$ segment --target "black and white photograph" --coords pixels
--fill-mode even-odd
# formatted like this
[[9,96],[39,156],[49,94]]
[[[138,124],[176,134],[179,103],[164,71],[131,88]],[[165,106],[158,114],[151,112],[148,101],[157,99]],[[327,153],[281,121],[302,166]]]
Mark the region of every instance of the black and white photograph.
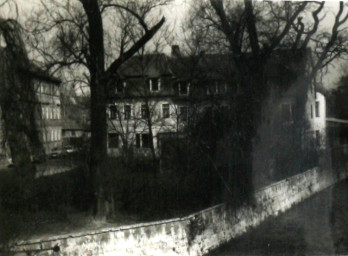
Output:
[[348,255],[348,1],[218,0],[0,0],[0,256],[182,256],[293,255]]

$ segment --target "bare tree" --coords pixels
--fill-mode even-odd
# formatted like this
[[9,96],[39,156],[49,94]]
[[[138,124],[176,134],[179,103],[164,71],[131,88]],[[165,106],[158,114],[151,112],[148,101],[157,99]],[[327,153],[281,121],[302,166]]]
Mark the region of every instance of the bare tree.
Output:
[[[43,8],[31,22],[32,32],[36,35],[33,46],[49,65],[51,69],[67,67],[80,69],[81,76],[87,80],[90,87],[91,99],[91,156],[90,169],[95,181],[96,205],[97,216],[104,217],[113,212],[113,193],[104,186],[107,171],[103,166],[107,153],[106,95],[109,82],[116,75],[119,68],[125,62],[147,43],[148,43],[165,22],[164,17],[158,20],[153,18],[150,14],[154,8],[166,2],[162,1],[131,2],[125,1],[121,3],[114,1],[105,1],[101,2],[96,0],[67,1],[63,3],[53,0],[49,2],[41,1]],[[114,47],[112,43],[106,47],[105,42],[107,33],[114,33],[118,26],[108,23],[107,18],[113,15],[122,15],[126,12],[131,14],[137,23],[133,23],[128,29],[134,31],[141,29],[142,33],[138,37]],[[147,10],[141,17],[134,9],[132,5],[138,5]],[[50,44],[46,44],[41,41],[44,35],[50,38]],[[106,59],[110,51],[113,57]],[[114,48],[119,50],[105,50]]]
[[43,151],[42,143],[39,137],[38,128],[36,122],[36,108],[38,107],[34,84],[34,79],[40,77],[41,75],[35,72],[33,66],[29,61],[28,56],[22,38],[22,31],[20,26],[15,20],[9,19],[0,19],[0,35],[3,39],[6,45],[1,51],[1,94],[1,102],[4,138],[8,143],[13,161],[17,167],[16,170],[21,170],[24,175],[22,182],[24,184],[29,183],[26,177],[32,179],[35,174],[35,167],[31,163],[30,157],[34,150]]
[[[262,113],[261,108],[269,92],[270,84],[266,75],[268,64],[279,49],[287,49],[289,54],[294,57],[303,56],[304,59],[308,58],[306,69],[298,80],[303,85],[299,88],[305,92],[311,82],[315,83],[320,71],[345,52],[346,46],[346,28],[345,24],[348,18],[344,2],[337,3],[339,9],[335,15],[335,22],[329,32],[318,29],[325,17],[325,2],[253,2],[249,0],[242,2],[231,3],[221,0],[212,0],[203,2],[194,7],[187,24],[192,33],[191,40],[191,47],[209,52],[222,52],[229,55],[233,64],[234,70],[233,74],[234,82],[229,84],[235,93],[231,96],[234,112],[232,140],[235,146],[233,150],[235,158],[234,168],[240,172],[240,183],[244,185],[244,189],[247,194],[251,189],[252,153],[253,141],[260,123]],[[311,54],[308,53],[308,48],[312,48]]]

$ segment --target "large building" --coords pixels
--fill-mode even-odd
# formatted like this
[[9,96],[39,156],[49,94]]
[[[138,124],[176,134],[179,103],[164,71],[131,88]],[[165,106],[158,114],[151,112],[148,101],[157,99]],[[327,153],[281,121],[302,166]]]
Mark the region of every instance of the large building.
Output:
[[[233,73],[233,65],[226,55],[208,55],[184,57],[173,54],[169,56],[159,54],[133,57],[114,80],[115,87],[111,87],[108,108],[108,153],[113,156],[118,156],[125,148],[144,155],[159,154],[164,143],[171,138],[184,137],[186,124],[206,110],[212,108],[222,108],[229,107],[230,97],[238,86],[230,87],[233,82],[227,81]],[[262,180],[283,178],[311,167],[310,163],[315,163],[313,151],[325,148],[326,143],[325,128],[325,97],[319,93],[313,84],[303,79],[308,63],[308,54],[307,50],[302,54],[293,54],[285,50],[279,50],[268,63],[266,69],[266,74],[270,89],[269,95],[263,105],[263,118],[254,142],[253,163],[256,172],[270,177],[261,177]],[[282,168],[284,176],[275,175]]]
[[[120,155],[122,149],[130,149],[137,154],[147,155],[154,154],[158,155],[161,145],[165,140],[173,137],[182,136],[183,131],[191,117],[202,112],[204,108],[223,104],[228,89],[225,81],[217,68],[209,69],[207,63],[213,65],[212,61],[222,61],[227,57],[223,55],[207,55],[203,57],[192,58],[175,56],[169,57],[163,54],[152,54],[141,56],[133,57],[121,71],[109,93],[108,116],[108,154],[115,156]],[[179,51],[174,46],[174,51]]]

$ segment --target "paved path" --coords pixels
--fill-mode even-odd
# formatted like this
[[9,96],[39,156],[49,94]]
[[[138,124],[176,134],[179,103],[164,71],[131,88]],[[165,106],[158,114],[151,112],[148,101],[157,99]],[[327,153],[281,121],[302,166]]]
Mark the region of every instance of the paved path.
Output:
[[348,254],[348,182],[347,180],[327,189],[277,217],[273,217],[247,233],[241,237],[232,241],[227,245],[209,255],[221,256],[234,255],[317,255]]

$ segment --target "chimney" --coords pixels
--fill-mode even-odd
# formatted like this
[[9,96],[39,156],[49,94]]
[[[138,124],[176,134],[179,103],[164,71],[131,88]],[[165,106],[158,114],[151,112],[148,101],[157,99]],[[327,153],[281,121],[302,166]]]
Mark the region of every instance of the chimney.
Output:
[[172,49],[171,56],[176,58],[181,56],[180,51],[180,49],[178,45],[172,45]]

